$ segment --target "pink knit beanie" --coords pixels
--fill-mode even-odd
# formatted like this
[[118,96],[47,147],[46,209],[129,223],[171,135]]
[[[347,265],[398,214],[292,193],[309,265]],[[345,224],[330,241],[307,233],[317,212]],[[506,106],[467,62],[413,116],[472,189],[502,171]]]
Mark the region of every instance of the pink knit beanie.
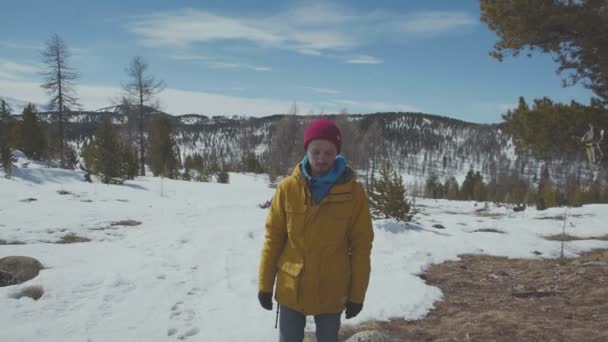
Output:
[[304,135],[304,149],[307,150],[309,144],[312,140],[321,139],[327,140],[331,142],[335,145],[337,149],[337,153],[340,153],[342,140],[341,133],[339,129],[334,122],[328,119],[322,119],[318,119],[310,123],[306,129]]

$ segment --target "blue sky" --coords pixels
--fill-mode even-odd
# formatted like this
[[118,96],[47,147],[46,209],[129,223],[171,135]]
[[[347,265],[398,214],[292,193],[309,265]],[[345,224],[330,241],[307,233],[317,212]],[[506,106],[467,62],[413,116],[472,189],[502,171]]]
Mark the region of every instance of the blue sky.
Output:
[[166,83],[166,90],[158,96],[162,109],[172,114],[198,113],[208,115],[235,115],[258,116],[288,112],[296,100],[300,114],[336,113],[344,109],[351,113],[367,113],[381,111],[417,111],[485,123],[501,121],[501,114],[516,104],[519,96],[531,99],[546,96],[561,102],[577,101],[587,103],[593,94],[579,86],[562,88],[559,76],[555,74],[556,66],[549,55],[512,58],[499,62],[488,55],[497,37],[479,21],[479,1],[277,1],[162,1],[158,0],[136,1],[42,1],[23,0],[4,4],[0,17],[0,96],[44,104],[47,98],[40,88],[41,49],[53,33],[58,33],[71,49],[70,63],[80,74],[77,88],[83,108],[92,110],[111,105],[121,95],[121,85],[127,81],[125,70],[133,56],[139,55],[148,63],[151,74]]

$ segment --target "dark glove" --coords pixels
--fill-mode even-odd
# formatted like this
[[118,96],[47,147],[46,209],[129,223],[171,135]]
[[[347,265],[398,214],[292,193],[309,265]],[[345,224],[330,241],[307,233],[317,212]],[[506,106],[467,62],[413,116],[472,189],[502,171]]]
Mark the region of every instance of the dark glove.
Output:
[[258,299],[260,303],[261,306],[267,310],[272,310],[273,306],[272,299],[272,292],[267,292],[259,291],[258,294]]
[[348,300],[345,306],[345,318],[348,319],[352,318],[358,315],[362,309],[363,308],[363,304],[355,303],[352,302]]

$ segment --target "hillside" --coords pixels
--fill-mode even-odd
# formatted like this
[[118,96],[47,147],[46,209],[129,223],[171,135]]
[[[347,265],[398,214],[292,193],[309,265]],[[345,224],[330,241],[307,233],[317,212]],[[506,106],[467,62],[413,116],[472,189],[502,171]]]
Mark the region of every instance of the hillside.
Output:
[[[461,183],[468,170],[480,171],[487,183],[492,179],[503,179],[513,173],[529,180],[538,179],[544,162],[539,161],[527,154],[517,154],[511,138],[502,124],[478,124],[440,116],[420,113],[374,113],[366,114],[348,115],[348,121],[353,123],[356,131],[363,132],[375,123],[381,128],[375,141],[381,141],[379,154],[391,160],[405,177],[407,184],[417,189],[432,172],[443,179],[453,176]],[[210,117],[193,114],[178,116],[168,116],[176,129],[177,142],[182,159],[195,153],[212,155],[229,163],[239,162],[247,152],[254,152],[262,162],[268,162],[269,147],[277,124],[285,115],[275,115],[258,118],[252,117],[230,117],[218,116]],[[134,134],[136,127],[133,123],[138,114],[135,108],[128,109],[122,106],[115,106],[92,112],[72,112],[66,116],[67,139],[77,150],[92,137],[97,127],[105,120],[109,120],[128,134]],[[549,165],[551,177],[559,182],[565,182],[569,175],[576,175],[583,179],[593,177],[591,170],[585,168],[582,150],[575,160],[553,160]],[[48,124],[54,121],[55,113],[44,112],[39,114],[39,118]],[[361,140],[344,135],[345,145],[362,144]],[[148,109],[147,122],[164,113]],[[300,129],[311,116],[296,116]],[[345,156],[352,161],[359,156]]]

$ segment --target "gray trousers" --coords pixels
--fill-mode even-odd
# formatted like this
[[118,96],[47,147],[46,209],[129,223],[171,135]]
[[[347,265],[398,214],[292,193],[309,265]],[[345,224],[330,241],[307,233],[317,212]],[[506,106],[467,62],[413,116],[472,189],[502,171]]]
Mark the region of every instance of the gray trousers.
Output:
[[[279,342],[302,342],[304,335],[304,331],[306,323],[306,315],[281,305],[280,307],[279,328]],[[338,334],[340,327],[340,323],[341,313],[334,313],[332,314],[319,314],[314,316],[316,328],[316,338],[317,342],[338,342]]]

